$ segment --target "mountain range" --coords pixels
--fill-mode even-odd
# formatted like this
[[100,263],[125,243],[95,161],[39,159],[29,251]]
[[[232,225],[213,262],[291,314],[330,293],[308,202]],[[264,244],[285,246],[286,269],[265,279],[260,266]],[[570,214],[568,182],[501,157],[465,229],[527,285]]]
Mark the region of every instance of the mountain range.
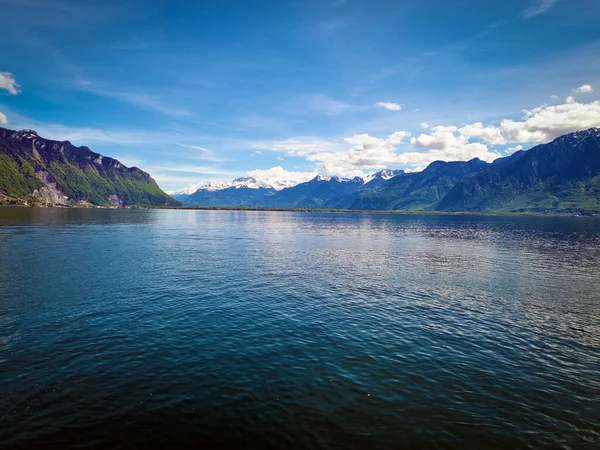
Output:
[[135,167],[128,168],[115,159],[98,154],[85,147],[76,147],[69,142],[44,139],[32,130],[17,131],[0,128],[0,204],[132,206],[188,206],[325,209],[500,212],[600,213],[600,128],[594,128],[565,135],[554,140],[488,163],[477,159],[464,162],[434,162],[418,173],[386,169],[370,175],[350,179],[317,175],[309,181],[297,184],[276,179],[246,177],[223,183],[208,183],[188,189],[172,192],[172,197],[162,191],[149,174]]
[[149,174],[135,167],[129,168],[114,159],[92,152],[88,147],[76,147],[68,141],[55,141],[42,138],[34,130],[22,130],[18,131],[0,128],[0,204],[55,205],[71,206],[75,205],[122,206],[177,206],[181,204],[162,191]]
[[239,179],[220,185],[201,186],[193,192],[172,192],[173,197],[188,206],[240,206],[274,208],[310,208],[370,210],[411,210],[497,212],[600,213],[600,128],[592,128],[562,136],[549,143],[536,146],[526,151],[519,151],[490,163],[475,159],[465,162],[433,162],[421,172],[410,172],[385,170],[367,177],[350,179],[317,176],[310,181],[281,189],[252,178]]

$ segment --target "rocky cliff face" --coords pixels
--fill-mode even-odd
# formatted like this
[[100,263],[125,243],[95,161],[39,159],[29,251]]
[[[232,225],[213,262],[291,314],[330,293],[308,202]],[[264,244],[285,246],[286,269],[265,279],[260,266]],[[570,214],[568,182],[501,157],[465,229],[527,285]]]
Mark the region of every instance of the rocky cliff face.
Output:
[[135,167],[127,168],[115,159],[98,154],[85,147],[76,147],[67,141],[55,141],[42,138],[33,130],[25,130],[17,131],[0,128],[0,202],[21,204],[25,203],[63,205],[89,204],[107,206],[125,206],[129,205],[152,206],[174,206],[180,204],[163,192],[149,174]]

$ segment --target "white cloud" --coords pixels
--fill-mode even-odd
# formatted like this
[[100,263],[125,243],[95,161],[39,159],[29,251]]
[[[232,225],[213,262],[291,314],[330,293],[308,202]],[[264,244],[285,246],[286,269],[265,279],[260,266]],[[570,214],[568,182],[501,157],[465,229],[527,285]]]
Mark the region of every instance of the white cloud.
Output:
[[572,96],[568,96],[565,100],[565,101],[567,104],[571,104],[575,103],[575,98]]
[[572,91],[578,94],[592,93],[595,91],[594,90],[591,85],[587,84],[585,84],[575,89]]
[[483,160],[492,161],[501,155],[497,153],[489,151],[486,145],[478,143],[468,143],[462,135],[456,136],[457,127],[434,127],[433,136],[422,135],[410,140],[415,148],[429,148],[426,152],[419,151],[401,152],[397,148],[411,133],[404,131],[397,132],[383,139],[364,134],[356,135],[345,139],[353,147],[346,151],[310,155],[307,159],[318,164],[323,171],[329,174],[335,174],[350,177],[362,175],[364,170],[380,169],[390,166],[425,166],[436,160],[450,161],[469,160],[477,157]]
[[500,156],[500,154],[489,151],[486,145],[475,143],[465,144],[435,149],[431,149],[426,152],[399,152],[395,146],[399,145],[394,143],[389,139],[381,139],[366,135],[357,135],[347,141],[355,145],[349,150],[344,152],[326,153],[311,155],[306,159],[316,162],[324,172],[349,177],[362,175],[364,170],[381,169],[390,166],[425,166],[437,160],[448,161],[470,160],[477,157],[483,160],[492,161]]
[[549,97],[553,100],[557,100],[559,98],[558,95],[552,95]]
[[559,105],[544,105],[525,112],[524,121],[502,120],[500,127],[502,134],[506,137],[507,142],[520,143],[525,143],[529,142],[538,143],[548,142],[564,134],[600,126],[600,101],[585,103],[578,103],[574,101]]
[[[366,170],[381,169],[390,166],[425,166],[436,160],[449,161],[463,161],[475,158],[490,162],[501,156],[499,152],[487,146],[495,145],[533,143],[547,142],[564,134],[593,127],[600,127],[600,101],[581,104],[570,98],[571,103],[556,105],[545,105],[525,111],[521,120],[504,119],[499,125],[485,125],[480,122],[465,125],[460,128],[455,126],[435,126],[429,132],[412,138],[409,142],[416,151],[408,151],[403,143],[410,133],[402,131],[390,135],[384,139],[371,136],[367,134],[358,134],[344,140],[353,146],[347,151],[317,152],[307,154],[307,160],[316,163],[322,172],[350,177],[360,175]],[[509,153],[523,149],[523,145],[517,145],[505,150]]]
[[550,10],[559,0],[536,0],[534,4],[525,10],[523,12],[523,17],[528,18],[536,16],[544,13]]
[[0,113],[0,124],[6,124],[8,123],[7,116],[1,112]]
[[398,111],[402,110],[403,106],[400,104],[393,102],[378,102],[377,101],[376,106],[392,111]]
[[422,128],[427,129],[429,128],[429,124],[425,122],[421,122],[420,125]]
[[256,180],[265,182],[277,189],[284,187],[287,185],[294,185],[308,181],[314,178],[317,174],[316,170],[312,172],[289,171],[280,166],[276,166],[265,170],[256,169],[245,172],[246,176],[255,178]]
[[13,74],[8,72],[0,72],[0,89],[6,90],[9,94],[14,95],[18,94],[21,91],[19,90],[20,86],[17,83],[15,78]]
[[471,137],[478,137],[482,141],[487,144],[494,145],[501,145],[506,143],[505,139],[502,135],[501,130],[500,130],[493,126],[484,127],[481,121],[473,124],[467,125],[463,127],[458,130],[459,133],[464,136],[468,139]]
[[411,143],[416,148],[439,150],[448,147],[450,147],[466,143],[466,139],[459,139],[455,134],[458,129],[454,126],[438,126],[433,128],[431,134],[422,134],[415,138],[411,138]]

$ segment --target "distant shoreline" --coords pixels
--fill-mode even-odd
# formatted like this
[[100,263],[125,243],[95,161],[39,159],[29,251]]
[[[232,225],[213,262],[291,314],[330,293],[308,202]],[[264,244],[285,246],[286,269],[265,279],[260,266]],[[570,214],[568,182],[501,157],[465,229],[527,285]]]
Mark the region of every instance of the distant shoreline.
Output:
[[550,217],[595,217],[600,216],[598,213],[572,212],[488,212],[466,211],[446,211],[424,210],[358,210],[325,208],[321,209],[299,208],[271,208],[237,207],[199,206],[183,206],[179,207],[163,206],[132,206],[116,208],[107,206],[59,205],[22,205],[0,204],[0,207],[41,208],[76,209],[98,209],[121,210],[171,210],[194,211],[231,211],[276,212],[313,213],[369,214],[382,215],[386,214],[401,215],[451,215],[458,216],[462,215],[475,216],[527,216]]
[[262,208],[240,207],[204,207],[184,206],[182,207],[131,207],[128,209],[158,209],[179,210],[238,211],[280,212],[324,213],[340,213],[363,214],[386,214],[409,215],[474,215],[497,216],[596,216],[600,216],[599,214],[580,212],[569,213],[565,212],[497,212],[457,211],[416,210],[367,210],[335,209],[327,208],[321,209],[299,208]]

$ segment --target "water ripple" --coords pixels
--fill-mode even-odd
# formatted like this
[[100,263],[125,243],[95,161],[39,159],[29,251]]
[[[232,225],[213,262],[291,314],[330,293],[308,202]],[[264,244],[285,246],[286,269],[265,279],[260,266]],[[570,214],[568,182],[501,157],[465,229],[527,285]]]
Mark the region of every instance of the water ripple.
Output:
[[592,218],[361,215],[206,211],[103,211],[0,208],[0,442],[9,448],[135,448],[139,447],[214,448],[594,448],[600,446],[600,291],[597,286],[600,261],[600,219]]

